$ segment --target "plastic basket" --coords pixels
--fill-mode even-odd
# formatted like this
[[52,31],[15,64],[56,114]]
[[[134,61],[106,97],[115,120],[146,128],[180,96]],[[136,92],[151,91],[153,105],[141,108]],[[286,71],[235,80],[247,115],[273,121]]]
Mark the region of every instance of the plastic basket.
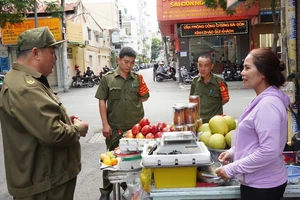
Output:
[[286,167],[288,174],[288,183],[293,184],[295,184],[299,182],[300,174],[300,166],[286,166]]

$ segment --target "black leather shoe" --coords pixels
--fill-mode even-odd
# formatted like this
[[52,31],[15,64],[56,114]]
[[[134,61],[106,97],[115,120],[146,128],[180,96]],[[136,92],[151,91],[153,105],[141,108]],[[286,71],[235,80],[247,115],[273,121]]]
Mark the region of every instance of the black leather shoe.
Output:
[[98,199],[101,200],[111,200],[110,195],[108,194],[101,194],[100,198]]

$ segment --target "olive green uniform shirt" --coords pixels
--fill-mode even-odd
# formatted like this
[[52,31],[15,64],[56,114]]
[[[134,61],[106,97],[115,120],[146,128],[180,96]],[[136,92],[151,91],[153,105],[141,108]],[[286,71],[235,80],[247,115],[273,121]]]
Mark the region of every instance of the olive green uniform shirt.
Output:
[[138,94],[140,83],[140,79],[138,74],[134,72],[130,72],[127,78],[125,79],[120,75],[119,68],[105,75],[101,81],[97,91],[95,97],[100,100],[107,100],[107,112],[108,122],[112,129],[118,129],[127,130],[131,129],[133,125],[139,122],[144,116],[144,111],[143,104],[141,98],[149,98],[149,92],[142,97],[140,97]]
[[5,167],[8,191],[13,197],[25,197],[44,192],[73,179],[77,176],[81,169],[81,156],[79,138],[82,127],[73,125],[63,106],[52,90],[49,86],[47,79],[38,72],[23,65],[14,63],[12,69],[7,73],[3,83],[0,95],[0,115],[4,152]]
[[221,96],[219,86],[219,82],[221,81],[225,83],[225,84],[227,88],[227,85],[225,81],[220,77],[212,73],[211,72],[211,77],[209,83],[205,83],[200,75],[197,76],[193,79],[190,92],[190,95],[199,95],[200,97],[200,116],[205,124],[206,123],[213,117],[213,116],[223,114],[223,108]]

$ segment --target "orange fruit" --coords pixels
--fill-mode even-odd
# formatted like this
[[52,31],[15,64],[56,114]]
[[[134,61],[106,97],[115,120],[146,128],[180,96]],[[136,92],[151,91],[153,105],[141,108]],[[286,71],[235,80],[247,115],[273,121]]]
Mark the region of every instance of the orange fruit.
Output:
[[118,162],[117,158],[111,158],[112,166],[114,166],[118,164]]
[[107,158],[103,160],[103,164],[110,166],[112,166],[112,162],[111,159]]

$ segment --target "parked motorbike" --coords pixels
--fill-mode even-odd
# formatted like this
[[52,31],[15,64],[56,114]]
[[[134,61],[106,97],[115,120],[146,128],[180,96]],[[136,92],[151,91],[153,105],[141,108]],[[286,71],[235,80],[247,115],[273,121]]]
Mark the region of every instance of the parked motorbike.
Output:
[[92,87],[94,86],[94,82],[92,78],[93,77],[87,76],[88,77],[77,76],[73,76],[72,78],[73,80],[71,85],[73,86],[71,87],[77,87],[75,88],[82,87]]
[[227,81],[234,81],[235,79],[235,72],[234,68],[228,65],[226,65],[223,72],[223,76],[226,82]]
[[101,80],[100,77],[101,76],[94,75],[93,74],[92,79],[94,83],[94,84],[99,85]]
[[156,81],[158,82],[162,82],[162,81],[171,79],[175,81],[177,81],[177,79],[175,75],[176,73],[176,69],[173,67],[167,67],[165,71],[163,73],[159,73],[159,71],[156,75]]
[[182,80],[184,84],[191,84],[194,77],[198,75],[198,70],[190,71],[189,71],[184,67],[186,66],[182,66],[181,69],[181,74]]
[[236,67],[235,78],[236,81],[241,81],[242,80],[242,76],[241,73],[242,69],[238,66]]

